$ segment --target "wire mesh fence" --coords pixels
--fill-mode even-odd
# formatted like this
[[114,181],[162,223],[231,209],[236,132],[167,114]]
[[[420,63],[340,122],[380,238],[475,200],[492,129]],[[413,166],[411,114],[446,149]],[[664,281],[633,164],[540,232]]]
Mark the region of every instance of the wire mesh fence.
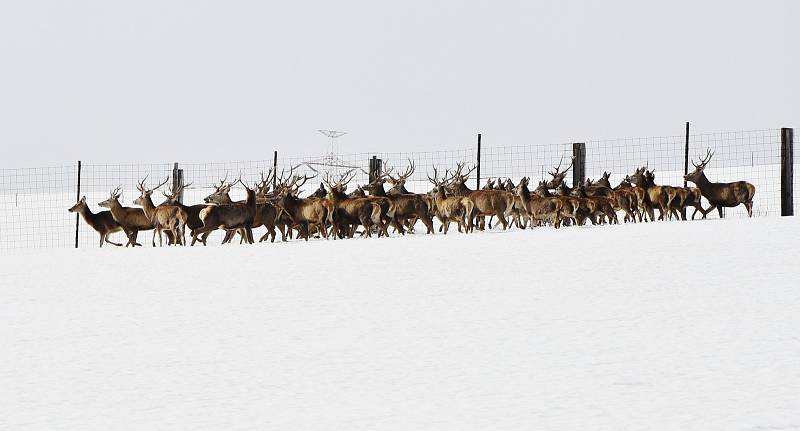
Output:
[[[124,206],[133,206],[132,201],[139,195],[136,186],[145,177],[149,186],[166,180],[165,190],[172,187],[179,169],[184,184],[191,184],[184,190],[183,201],[187,204],[201,203],[214,189],[213,185],[225,180],[233,181],[241,177],[245,182],[254,183],[274,165],[279,175],[297,174],[317,177],[305,184],[304,192],[309,193],[316,189],[326,174],[336,176],[351,171],[355,174],[350,188],[368,183],[371,158],[380,159],[383,169],[403,174],[413,162],[414,170],[406,182],[406,189],[421,194],[431,189],[428,177],[434,170],[452,169],[459,163],[466,163],[470,168],[480,164],[480,179],[474,171],[468,187],[479,188],[486,179],[510,178],[516,183],[523,175],[535,180],[549,178],[548,172],[561,162],[562,169],[568,165],[575,151],[574,143],[536,145],[482,146],[479,159],[476,145],[459,149],[421,152],[372,152],[345,154],[277,156],[251,161],[201,163],[107,164],[82,164],[80,172],[80,196],[86,196],[88,207],[95,213],[103,209],[96,204],[108,198],[110,190],[120,186],[123,192],[119,202]],[[0,249],[76,247],[76,214],[67,211],[77,200],[79,171],[77,165],[19,169],[0,169]],[[705,172],[711,181],[722,182],[745,180],[755,185],[754,216],[775,216],[781,214],[781,129],[691,134],[689,138],[689,158],[696,161],[708,148],[715,153]],[[598,178],[606,171],[611,173],[611,181],[614,186],[638,167],[645,166],[655,171],[657,184],[683,185],[686,135],[585,141],[585,177]],[[77,247],[97,247],[98,234],[81,220],[78,224]],[[725,217],[746,217],[746,210],[741,207],[726,209]],[[231,192],[232,200],[245,199],[243,189],[234,187]],[[111,236],[113,242],[124,243],[125,239],[121,232]],[[800,192],[800,182],[794,180],[794,192]],[[800,210],[800,200],[794,200],[794,210]]]

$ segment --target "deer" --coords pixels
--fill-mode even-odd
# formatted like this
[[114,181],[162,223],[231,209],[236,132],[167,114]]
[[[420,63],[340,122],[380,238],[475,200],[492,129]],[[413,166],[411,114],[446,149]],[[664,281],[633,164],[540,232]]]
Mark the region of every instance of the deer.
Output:
[[109,243],[116,246],[122,246],[122,244],[113,242],[108,238],[110,234],[122,231],[122,227],[114,220],[110,211],[100,211],[97,213],[93,213],[86,203],[86,196],[83,196],[77,203],[68,209],[69,212],[75,213],[79,213],[86,223],[96,231],[100,236],[99,248],[103,248],[104,243]]
[[495,187],[495,180],[491,178],[487,178],[487,182],[486,183],[482,188],[482,190],[493,190]]
[[[509,224],[506,218],[510,214],[514,207],[515,197],[513,193],[502,190],[482,190],[472,191],[465,186],[470,174],[476,169],[474,167],[465,173],[462,172],[464,167],[464,163],[459,163],[450,181],[450,189],[451,193],[457,196],[465,196],[471,199],[475,208],[470,219],[477,217],[482,221],[488,216],[494,216],[499,219],[504,231],[506,230]],[[473,220],[468,220],[469,225],[473,226]]]
[[309,240],[311,226],[316,226],[324,238],[328,240],[328,235],[325,223],[333,221],[330,208],[324,199],[313,198],[303,199],[296,196],[304,183],[315,177],[301,176],[294,175],[291,179],[281,183],[282,189],[278,198],[276,204],[293,222],[298,224],[301,228],[301,234],[307,242]]
[[[579,216],[578,218],[580,205],[578,199],[567,195],[555,195],[550,192],[549,186],[551,183],[545,180],[541,180],[534,192],[540,197],[557,200],[560,202],[558,215],[562,225],[565,225],[565,221],[571,221],[572,224],[578,224]],[[562,192],[566,190],[561,188]],[[559,185],[560,187],[563,183]]]
[[147,189],[145,185],[146,177],[136,185],[141,195],[132,203],[142,206],[144,213],[153,225],[154,230],[153,239],[153,246],[155,246],[155,235],[158,234],[159,240],[159,245],[163,247],[163,240],[162,231],[166,231],[171,232],[173,240],[172,243],[178,245],[185,245],[185,237],[184,232],[188,217],[188,212],[179,206],[170,203],[156,207],[151,198],[152,193],[164,185],[169,181],[169,177],[152,189]]
[[387,169],[386,175],[387,181],[391,187],[386,193],[387,196],[407,195],[414,194],[405,188],[405,184],[408,179],[415,171],[415,163],[410,159],[408,158],[409,166],[405,172],[396,178],[391,175],[391,169]]
[[[412,226],[411,221],[420,220],[426,226],[427,234],[434,234],[433,223],[429,213],[430,210],[427,199],[422,195],[413,193],[400,194],[398,189],[393,195],[389,195],[384,188],[384,184],[389,174],[385,172],[380,174],[371,182],[362,188],[371,196],[388,198],[393,204],[395,208],[394,218],[391,224],[400,234],[405,234],[404,225]],[[404,184],[406,178],[413,173],[413,165],[406,173],[395,180],[397,185],[401,180]]]
[[712,183],[705,175],[704,170],[714,154],[710,149],[707,149],[706,156],[701,158],[699,165],[692,161],[693,166],[695,167],[694,171],[684,176],[685,180],[696,184],[699,189],[702,196],[706,198],[710,205],[706,210],[702,210],[704,219],[706,214],[717,208],[720,218],[724,218],[723,208],[731,208],[743,204],[748,212],[748,216],[752,217],[753,198],[755,194],[755,186],[745,181],[739,181],[728,183]]
[[108,199],[101,202],[98,205],[105,208],[109,208],[113,218],[120,226],[127,236],[128,240],[125,246],[141,246],[141,244],[136,242],[139,231],[153,230],[153,224],[141,208],[136,208],[124,207],[120,204],[119,200],[122,190],[121,186],[112,190]]
[[[618,186],[613,189],[617,194],[624,193],[630,196],[630,207],[634,215],[638,217],[638,222],[646,221],[646,218],[643,218],[645,192],[643,188],[639,187],[634,187],[630,180],[629,176],[624,177]],[[626,213],[625,221],[628,221],[629,215]],[[631,219],[636,222],[635,218]]]
[[[192,233],[203,226],[202,222],[199,217],[200,211],[209,206],[205,204],[185,205],[178,200],[179,197],[183,190],[190,187],[193,183],[188,183],[179,186],[169,193],[162,191],[162,193],[166,199],[162,205],[168,204],[177,206],[186,211],[188,216],[186,226],[190,231]],[[199,240],[205,245],[209,233],[207,233]],[[193,237],[191,244],[193,246],[196,242],[196,238]]]
[[[551,197],[542,197],[535,193],[531,193],[528,187],[529,181],[529,177],[523,177],[519,182],[515,191],[523,208],[533,220],[539,223],[544,222],[550,222],[557,230],[561,225],[561,215],[563,207],[563,200]],[[543,188],[547,190],[545,180],[539,183],[539,188]]]
[[596,181],[587,180],[582,192],[589,198],[600,197],[608,199],[611,204],[614,211],[613,219],[618,223],[616,215],[616,210],[622,210],[625,214],[624,221],[636,221],[635,216],[635,202],[636,198],[635,194],[628,189],[624,189],[617,190],[611,188],[609,172],[604,171],[601,177]]
[[361,237],[367,237],[371,236],[372,225],[377,226],[378,230],[378,236],[388,236],[387,226],[394,214],[394,206],[388,198],[370,197],[349,197],[345,193],[348,184],[353,178],[351,170],[334,181],[326,174],[324,181],[328,188],[328,194],[327,198],[330,208],[334,239],[347,237],[352,238],[355,233],[355,227],[360,224],[364,229]]
[[458,231],[468,233],[473,230],[472,224],[466,221],[471,218],[474,208],[474,204],[468,197],[460,196],[446,196],[445,187],[447,179],[447,171],[443,180],[439,180],[437,169],[434,165],[433,170],[433,179],[428,174],[428,180],[433,184],[434,188],[433,201],[436,208],[436,215],[443,227],[443,233],[447,234],[451,222],[456,222],[458,227]]
[[635,170],[630,177],[631,183],[644,191],[643,207],[651,221],[655,221],[654,210],[659,209],[659,220],[664,220],[668,205],[668,197],[664,189],[654,183],[654,171],[647,171],[647,167],[642,167]]
[[588,196],[586,192],[584,184],[580,184],[572,190],[572,195],[583,200],[582,202],[590,213],[590,218],[594,223],[597,219],[601,224],[605,223],[605,219],[607,218],[609,224],[619,224],[618,218],[611,199],[604,196],[597,195],[593,196]]
[[254,189],[249,187],[240,177],[235,184],[239,182],[245,189],[247,198],[244,203],[235,202],[227,205],[211,205],[201,211],[199,216],[203,223],[203,227],[194,231],[192,234],[194,238],[205,233],[218,229],[231,230],[244,229],[244,241],[250,244],[254,243],[252,232],[252,228],[256,210],[256,193]]

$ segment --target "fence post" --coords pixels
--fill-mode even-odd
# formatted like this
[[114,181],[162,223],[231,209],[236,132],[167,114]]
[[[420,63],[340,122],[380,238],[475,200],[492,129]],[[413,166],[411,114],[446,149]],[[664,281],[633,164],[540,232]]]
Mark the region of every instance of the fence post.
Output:
[[[80,159],[77,163],[77,195],[76,202],[81,200],[81,163]],[[80,216],[79,213],[76,213],[75,236],[75,248],[77,249],[79,246],[79,220]]]
[[793,216],[793,161],[794,157],[793,146],[793,128],[781,128],[781,216]]
[[273,156],[273,182],[272,186],[274,191],[277,185],[277,162],[278,154],[277,150],[275,150]]
[[372,156],[372,157],[369,161],[369,182],[371,183],[377,179],[381,172],[382,166],[382,160],[377,158],[376,156]]
[[477,155],[476,170],[477,174],[476,181],[476,190],[481,190],[481,133],[478,133],[477,138]]
[[[685,189],[688,185],[685,176],[688,175],[689,153],[690,124],[689,122],[686,122],[685,129],[685,143],[684,166],[684,179],[683,186]],[[681,216],[682,220],[687,220],[686,211],[685,205],[681,210]]]
[[[175,193],[178,189],[182,187],[184,183],[183,180],[183,170],[179,168],[179,163],[175,162],[173,167],[172,178],[172,192]],[[183,190],[181,190],[177,197],[177,201],[182,204],[183,202]]]
[[[689,153],[689,149],[690,127],[690,123],[686,121],[685,132],[685,152],[684,157],[685,155],[684,166],[684,175],[688,175]],[[684,178],[684,187],[687,187],[687,182]]]
[[585,164],[586,152],[585,143],[573,143],[573,156],[572,156],[574,160],[573,165],[573,187],[576,187],[580,184],[585,180]]

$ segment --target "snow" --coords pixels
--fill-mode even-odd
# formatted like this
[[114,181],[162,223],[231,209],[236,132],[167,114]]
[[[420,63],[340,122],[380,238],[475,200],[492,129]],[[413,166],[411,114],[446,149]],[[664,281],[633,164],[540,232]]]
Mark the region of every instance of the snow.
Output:
[[481,233],[338,241],[312,241],[223,247],[53,250],[23,250],[0,259],[0,341],[0,430],[69,430],[418,429],[745,430],[800,429],[800,281],[796,248],[800,225],[796,218],[757,218]]

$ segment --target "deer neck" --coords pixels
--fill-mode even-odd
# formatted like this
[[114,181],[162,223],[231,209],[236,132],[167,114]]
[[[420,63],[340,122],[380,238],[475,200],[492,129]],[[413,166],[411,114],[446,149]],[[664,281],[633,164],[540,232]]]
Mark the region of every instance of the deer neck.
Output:
[[700,190],[704,192],[709,191],[711,188],[711,184],[710,180],[706,177],[704,172],[701,172],[698,179],[695,183]]
[[146,195],[143,201],[143,203],[142,208],[147,218],[150,219],[155,211],[155,206],[150,196]]
[[83,206],[79,211],[80,214],[86,223],[93,227],[94,227],[96,223],[97,215],[90,210],[88,206]]
[[371,189],[370,194],[379,197],[386,197],[387,195],[383,184],[377,184]]

